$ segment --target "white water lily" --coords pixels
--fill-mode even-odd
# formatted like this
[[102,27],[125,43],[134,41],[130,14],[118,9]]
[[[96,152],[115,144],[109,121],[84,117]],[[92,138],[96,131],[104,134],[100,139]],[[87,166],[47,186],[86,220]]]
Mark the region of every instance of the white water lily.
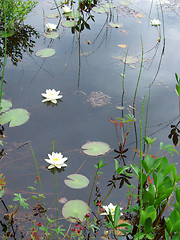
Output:
[[51,31],[56,30],[57,26],[57,25],[51,23],[47,23],[46,26],[49,31]]
[[64,13],[68,13],[72,11],[67,5],[64,5],[62,8],[62,9]]
[[151,24],[152,26],[156,26],[156,27],[160,25],[162,23],[157,19],[153,19],[152,21],[151,19]]
[[48,89],[47,88],[46,93],[44,93],[40,94],[44,97],[45,97],[45,99],[41,101],[44,102],[50,101],[55,104],[56,104],[58,99],[60,99],[64,96],[63,95],[59,95],[60,91],[56,91],[55,89],[50,90],[52,89]]
[[62,157],[64,156],[60,153],[58,153],[52,152],[52,156],[51,154],[48,154],[49,159],[46,159],[44,160],[50,164],[48,167],[48,169],[52,169],[52,168],[56,167],[60,169],[63,167],[65,167],[68,165],[64,163],[68,158],[66,157]]
[[[103,215],[109,215],[110,212],[112,216],[112,218],[114,218],[115,210],[115,209],[117,205],[113,205],[111,202],[109,205],[103,205],[102,208],[106,211],[100,214]],[[122,208],[119,209],[122,210]]]

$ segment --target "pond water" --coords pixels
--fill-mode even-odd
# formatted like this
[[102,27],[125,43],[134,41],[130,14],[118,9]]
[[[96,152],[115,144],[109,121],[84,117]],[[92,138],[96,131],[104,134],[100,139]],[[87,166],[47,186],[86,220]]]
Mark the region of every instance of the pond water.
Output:
[[[179,120],[179,100],[175,90],[176,81],[174,76],[175,72],[179,73],[180,51],[180,4],[175,0],[162,3],[162,8],[154,1],[142,1],[132,0],[126,6],[127,2],[119,1],[113,2],[115,7],[102,14],[97,13],[92,10],[90,12],[94,17],[94,21],[87,19],[89,15],[84,12],[84,19],[90,26],[90,30],[85,27],[83,31],[72,34],[71,28],[66,28],[59,24],[57,31],[61,36],[53,40],[44,37],[45,28],[45,22],[58,24],[59,19],[50,19],[45,17],[50,13],[57,13],[57,10],[50,10],[53,5],[53,1],[39,0],[37,6],[28,16],[24,23],[34,28],[35,32],[28,28],[29,40],[33,40],[32,53],[21,50],[22,58],[17,62],[17,66],[13,65],[11,57],[7,57],[5,75],[4,98],[12,100],[13,108],[26,108],[30,113],[30,120],[22,126],[11,128],[4,126],[4,150],[6,154],[0,161],[1,171],[6,176],[7,188],[4,199],[8,205],[12,203],[13,193],[20,193],[26,197],[30,197],[28,186],[33,186],[37,175],[36,169],[30,146],[31,144],[35,154],[39,169],[48,208],[55,208],[54,181],[54,175],[46,169],[47,164],[44,160],[53,150],[53,139],[55,147],[55,152],[60,152],[68,159],[66,168],[57,175],[58,198],[81,199],[87,203],[95,171],[94,165],[101,158],[107,163],[103,170],[99,185],[103,199],[108,192],[107,184],[114,173],[114,157],[118,155],[113,151],[119,147],[114,125],[110,120],[133,112],[133,101],[141,64],[142,46],[143,44],[144,59],[135,102],[135,112],[137,136],[137,142],[133,126],[128,136],[126,145],[128,149],[126,163],[139,163],[139,159],[131,148],[139,149],[140,116],[144,98],[145,96],[145,106],[143,122],[143,130],[145,126],[145,117],[149,91],[149,86],[152,82],[147,128],[147,135],[157,139],[153,145],[152,150],[154,156],[159,150],[159,145],[161,141],[165,144],[173,144],[173,140],[168,138],[172,124],[176,125]],[[81,146],[88,141],[100,141],[108,143],[111,148],[109,153],[101,157],[86,156],[81,150]],[[77,172],[89,177],[90,185],[82,190],[70,189],[64,184],[64,180],[68,175]],[[64,96],[58,104],[49,104],[43,103],[41,93],[45,93],[46,89],[60,90]],[[126,207],[126,188],[120,188],[113,191],[106,203],[112,202]],[[36,57],[35,52],[40,49],[52,47],[56,52],[54,56],[47,58]],[[132,56],[126,64],[123,96],[123,78],[124,64],[118,56],[125,57],[128,49],[128,56]],[[175,154],[173,158],[169,153],[168,158],[171,163],[176,163],[179,171],[179,157]],[[162,22],[160,26],[151,26],[151,19],[158,19]],[[113,28],[110,22],[121,23],[121,27]],[[122,95],[124,110],[120,109],[122,105]],[[127,45],[126,48],[121,47],[117,45]],[[120,140],[122,134],[118,128]],[[98,96],[103,98],[98,103]],[[61,212],[62,204],[58,203]],[[62,14],[61,22],[65,20]],[[1,212],[5,211],[0,205]],[[179,144],[175,147],[179,151]]]

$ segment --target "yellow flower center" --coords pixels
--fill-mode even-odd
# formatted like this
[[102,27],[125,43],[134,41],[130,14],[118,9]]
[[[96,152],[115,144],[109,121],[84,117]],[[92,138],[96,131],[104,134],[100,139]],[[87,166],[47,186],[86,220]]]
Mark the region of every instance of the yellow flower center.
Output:
[[59,161],[59,158],[54,158],[53,161]]

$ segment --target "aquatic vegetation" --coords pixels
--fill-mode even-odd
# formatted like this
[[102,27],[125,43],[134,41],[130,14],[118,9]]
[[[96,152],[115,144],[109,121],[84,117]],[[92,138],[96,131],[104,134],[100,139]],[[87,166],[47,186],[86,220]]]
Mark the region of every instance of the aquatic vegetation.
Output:
[[60,91],[56,91],[55,89],[50,90],[52,89],[48,89],[47,88],[46,93],[42,93],[41,95],[45,98],[47,98],[41,101],[44,102],[50,101],[54,104],[57,104],[57,100],[61,99],[63,96],[64,95],[59,95],[60,93]]
[[[111,203],[107,205],[102,205],[102,208],[106,211],[102,213],[99,215],[103,215],[107,216],[108,214],[108,217],[111,213],[112,218],[114,218],[115,210],[115,209],[117,205],[114,205]],[[122,210],[122,208],[119,209]],[[122,216],[122,213],[121,214]]]
[[4,25],[6,21],[6,27],[7,31],[12,30],[14,30],[19,27],[20,23],[26,18],[27,14],[31,12],[34,7],[36,6],[37,2],[38,1],[34,1],[28,0],[29,1],[13,0],[1,0],[0,3],[0,19],[1,25],[4,29]]
[[43,58],[51,57],[51,56],[55,55],[55,49],[49,48],[44,48],[46,49],[41,49],[36,52],[36,56]]
[[62,9],[64,13],[68,13],[72,11],[71,8],[66,5],[65,4],[62,8]]
[[68,165],[63,162],[67,161],[68,158],[66,157],[62,157],[64,156],[60,153],[54,152],[51,153],[53,154],[48,154],[49,159],[46,159],[44,160],[50,164],[48,167],[48,169],[51,169],[57,167],[59,169],[60,169],[67,166]]
[[160,26],[161,22],[157,19],[152,19],[151,21],[151,25],[156,27],[159,26]]
[[56,30],[57,26],[57,25],[50,23],[46,23],[47,30],[50,31]]
[[68,187],[75,189],[79,189],[87,187],[89,183],[89,179],[85,176],[81,174],[71,174],[66,177],[69,179],[65,179],[64,182]]
[[109,144],[102,142],[96,141],[92,141],[94,142],[88,142],[81,147],[84,153],[91,156],[97,156],[105,154],[110,150],[110,148]]

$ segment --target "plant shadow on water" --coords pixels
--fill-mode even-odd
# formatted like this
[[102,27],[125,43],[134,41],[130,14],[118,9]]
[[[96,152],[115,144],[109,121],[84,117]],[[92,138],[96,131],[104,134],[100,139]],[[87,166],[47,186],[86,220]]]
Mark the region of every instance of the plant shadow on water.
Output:
[[[14,26],[11,21],[6,25],[8,18],[0,23],[3,30],[0,40],[0,48],[2,79],[1,93],[4,92],[1,102],[0,117],[0,130],[2,150],[0,152],[0,228],[2,239],[145,239],[179,239],[180,193],[178,184],[180,179],[177,161],[179,129],[179,78],[177,73],[179,56],[175,53],[179,50],[177,30],[173,18],[179,23],[179,4],[175,1],[153,1],[147,0],[145,6],[137,0],[131,1],[126,0],[112,3],[92,1],[85,1],[61,3],[55,0],[51,3],[39,1],[36,8],[27,12],[31,16],[23,21],[18,19]],[[41,18],[37,13],[42,6]],[[174,62],[169,61],[169,56],[173,56]],[[13,32],[13,36],[6,37],[9,33]],[[1,14],[1,18],[6,18],[6,14]]]

